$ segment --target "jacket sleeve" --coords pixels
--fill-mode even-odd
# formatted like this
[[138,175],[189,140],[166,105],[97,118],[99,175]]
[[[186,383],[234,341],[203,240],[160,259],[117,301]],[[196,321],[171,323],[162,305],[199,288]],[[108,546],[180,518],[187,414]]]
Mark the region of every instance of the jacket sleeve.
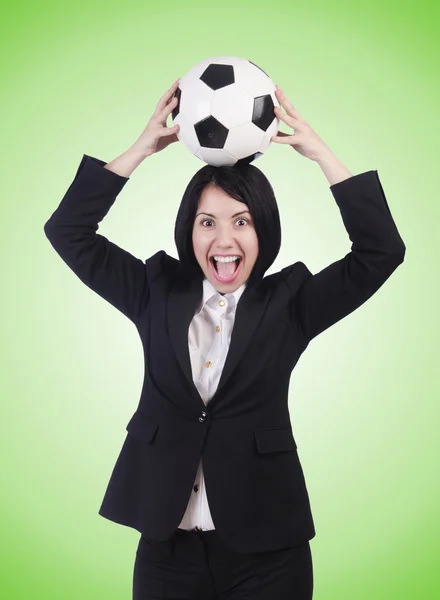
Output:
[[329,187],[338,206],[347,232],[352,243],[351,250],[345,257],[329,265],[316,274],[312,274],[303,262],[299,262],[284,269],[286,280],[292,291],[292,309],[295,313],[307,342],[358,308],[377,291],[403,261],[406,248],[393,219],[377,172],[372,170],[353,176]]
[[106,215],[128,179],[104,168],[105,162],[84,154],[75,177],[58,207],[44,226],[44,232],[52,245],[61,258],[86,285],[119,310],[133,322],[147,305],[149,298],[149,283],[159,270],[165,253],[161,250],[144,262],[97,233],[98,225]]

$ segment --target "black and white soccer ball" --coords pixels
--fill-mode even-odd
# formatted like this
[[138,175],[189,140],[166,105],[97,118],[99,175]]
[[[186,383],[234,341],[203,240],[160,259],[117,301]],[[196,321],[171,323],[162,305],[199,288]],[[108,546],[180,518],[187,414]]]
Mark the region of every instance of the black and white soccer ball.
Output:
[[179,101],[172,113],[173,122],[181,127],[176,136],[193,154],[206,163],[214,166],[233,165],[239,162],[249,163],[261,156],[270,145],[272,136],[278,133],[279,121],[274,112],[274,106],[279,106],[275,93],[275,85],[269,76],[261,69],[249,60],[230,56],[220,56],[205,59],[193,67],[183,76],[175,93]]

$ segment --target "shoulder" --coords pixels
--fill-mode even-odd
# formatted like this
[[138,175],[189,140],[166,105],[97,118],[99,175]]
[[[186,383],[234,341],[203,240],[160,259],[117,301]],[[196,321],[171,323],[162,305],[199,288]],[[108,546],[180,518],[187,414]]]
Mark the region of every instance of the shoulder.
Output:
[[160,250],[144,261],[149,281],[151,282],[159,276],[169,271],[175,270],[180,265],[180,261],[167,254],[164,250]]
[[303,262],[298,261],[265,278],[266,282],[274,285],[278,285],[282,284],[287,285],[291,294],[295,294],[298,290],[307,279],[312,276],[311,272]]

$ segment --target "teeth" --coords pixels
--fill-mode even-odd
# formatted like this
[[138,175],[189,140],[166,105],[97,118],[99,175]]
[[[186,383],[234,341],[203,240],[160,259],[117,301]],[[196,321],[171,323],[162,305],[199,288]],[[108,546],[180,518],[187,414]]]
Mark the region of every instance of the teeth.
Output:
[[225,257],[215,256],[213,257],[216,261],[225,263],[234,261],[240,258],[241,257],[235,256]]

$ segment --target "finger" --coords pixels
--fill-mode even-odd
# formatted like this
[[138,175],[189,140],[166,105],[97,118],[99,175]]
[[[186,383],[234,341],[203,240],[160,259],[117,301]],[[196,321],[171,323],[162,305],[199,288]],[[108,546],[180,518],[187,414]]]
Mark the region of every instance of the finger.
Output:
[[[284,134],[283,136],[279,135],[271,137],[271,141],[277,142],[283,144],[290,144],[290,145],[299,143],[296,135],[288,135]],[[279,132],[279,134],[281,133],[283,132]]]
[[173,95],[177,88],[177,86],[175,82],[165,93],[159,101],[156,106],[155,114],[161,111],[168,103],[170,99]]
[[292,115],[287,115],[283,113],[280,107],[274,107],[274,111],[277,117],[292,128],[299,127],[300,123],[299,119],[295,119],[297,118],[290,116]]
[[162,137],[177,134],[180,128],[179,124],[177,124],[172,127],[168,127],[164,126],[159,132],[159,136]]
[[160,111],[166,106],[168,102],[175,92],[176,91],[180,81],[180,77],[178,80],[176,80],[163,96],[162,96],[157,104],[155,113],[159,112]]
[[162,110],[154,115],[155,119],[161,123],[165,123],[169,115],[174,109],[177,105],[178,101],[177,97],[173,97],[170,101]]
[[286,111],[289,115],[296,118],[300,117],[299,113],[296,110],[293,104],[285,93],[277,86],[276,96],[281,105]]
[[285,109],[288,108],[294,112],[296,110],[292,103],[286,94],[277,86],[276,95],[276,96],[280,103]]
[[[172,86],[159,102],[156,108],[155,114],[156,113],[157,114],[162,112],[163,110],[168,108],[171,103],[176,98],[175,93],[177,89],[177,84],[176,86]],[[175,106],[176,102],[174,102]]]

